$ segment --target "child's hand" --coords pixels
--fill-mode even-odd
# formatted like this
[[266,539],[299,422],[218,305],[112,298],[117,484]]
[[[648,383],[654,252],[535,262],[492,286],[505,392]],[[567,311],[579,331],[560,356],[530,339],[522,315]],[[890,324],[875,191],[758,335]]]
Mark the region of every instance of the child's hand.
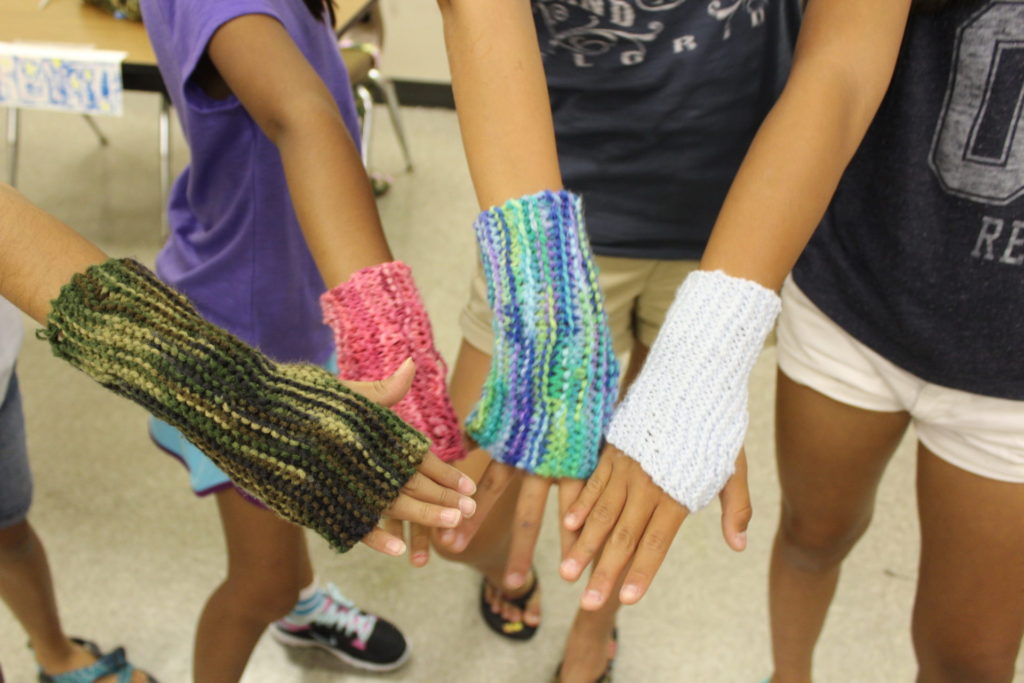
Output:
[[[584,484],[583,480],[571,478],[552,478],[531,474],[496,461],[491,461],[478,482],[476,499],[477,509],[473,516],[465,518],[455,529],[442,531],[437,540],[455,553],[465,550],[493,507],[511,483],[522,478],[513,522],[504,582],[505,589],[514,590],[520,588],[529,576],[550,488],[553,484],[559,486],[559,514],[564,515],[571,504],[577,500]],[[566,553],[576,537],[575,533],[561,526],[562,555]]]
[[[579,532],[579,537],[564,557],[559,571],[564,579],[575,582],[598,553],[600,557],[581,600],[582,609],[597,610],[605,603],[615,586],[623,584],[618,597],[623,604],[634,604],[640,600],[651,584],[681,525],[688,514],[688,510],[659,488],[635,461],[614,446],[608,445],[604,450],[599,465],[563,519],[563,527],[572,532]],[[741,450],[734,474],[721,492],[723,536],[731,548],[739,552],[746,547],[746,529],[752,514],[747,486],[745,455]]]
[[[471,517],[476,509],[476,503],[470,496],[477,490],[473,480],[455,468],[443,462],[432,453],[428,453],[417,468],[417,472],[402,487],[398,496],[387,510],[381,526],[366,535],[361,542],[378,551],[390,555],[402,555],[407,548],[403,538],[402,521],[410,522],[410,538],[413,549],[411,557],[414,566],[426,565],[428,541],[425,527],[456,527],[464,517]],[[389,407],[401,400],[410,389],[416,370],[415,364],[410,359],[405,361],[393,375],[383,380],[371,382],[342,381],[348,388],[384,407]]]
[[391,380],[345,386],[324,369],[307,363],[276,363],[237,338],[203,319],[185,297],[169,288],[142,265],[130,260],[110,260],[73,276],[54,301],[42,337],[50,341],[52,351],[111,390],[134,401],[179,429],[236,483],[287,520],[314,529],[341,553],[361,541],[390,554],[404,553],[404,542],[376,529],[381,515],[437,526],[455,526],[473,502],[463,495],[474,492],[473,482],[429,453],[428,439],[378,403],[398,401],[409,389],[416,366],[406,362]]

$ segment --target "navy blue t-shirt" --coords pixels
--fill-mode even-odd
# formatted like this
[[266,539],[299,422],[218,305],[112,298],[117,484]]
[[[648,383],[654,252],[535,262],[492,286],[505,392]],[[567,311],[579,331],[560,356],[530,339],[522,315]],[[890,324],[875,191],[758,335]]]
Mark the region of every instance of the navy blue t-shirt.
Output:
[[566,186],[584,196],[588,229],[595,252],[606,255],[666,259],[699,259],[728,188],[755,133],[778,95],[788,73],[800,15],[800,0],[534,0],[533,7],[550,93],[561,168]]
[[828,212],[794,271],[794,279],[814,303],[849,333],[892,362],[928,382],[988,396],[1024,400],[1024,0],[989,1],[911,17],[892,84],[862,144],[845,173]]

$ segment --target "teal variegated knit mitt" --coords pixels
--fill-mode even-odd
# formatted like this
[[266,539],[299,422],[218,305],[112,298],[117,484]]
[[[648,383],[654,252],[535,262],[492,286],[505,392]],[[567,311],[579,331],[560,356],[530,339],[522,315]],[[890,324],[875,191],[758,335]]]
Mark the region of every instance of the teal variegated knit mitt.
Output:
[[328,372],[310,364],[278,364],[200,317],[185,297],[171,290],[144,267],[133,260],[111,260],[74,276],[53,303],[47,326],[38,335],[50,342],[53,352],[111,390],[130,399],[178,429],[241,486],[285,518],[315,530],[341,552],[348,549],[369,533],[428,451],[429,441],[390,412],[346,388]]
[[580,197],[567,191],[539,193],[510,201],[481,214],[475,224],[493,317],[494,344],[492,363],[478,404],[466,423],[468,434],[498,461],[544,476],[586,478],[595,469],[601,442],[616,398],[618,369],[595,266],[583,222]]

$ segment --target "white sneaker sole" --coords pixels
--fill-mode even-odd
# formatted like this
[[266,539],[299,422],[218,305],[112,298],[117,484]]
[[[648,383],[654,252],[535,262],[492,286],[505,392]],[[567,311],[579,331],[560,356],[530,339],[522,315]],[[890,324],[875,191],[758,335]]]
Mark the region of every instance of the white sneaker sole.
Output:
[[359,669],[376,672],[387,672],[395,670],[403,666],[411,656],[411,647],[407,640],[405,650],[400,658],[394,662],[381,664],[364,661],[351,656],[346,653],[333,649],[319,642],[293,636],[271,624],[270,630],[272,638],[283,645],[294,647],[316,648],[328,653],[348,665]]

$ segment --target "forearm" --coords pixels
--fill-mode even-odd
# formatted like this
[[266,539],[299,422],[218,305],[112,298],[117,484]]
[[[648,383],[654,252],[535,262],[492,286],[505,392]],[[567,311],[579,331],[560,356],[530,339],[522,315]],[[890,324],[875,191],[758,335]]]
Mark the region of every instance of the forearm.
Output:
[[307,109],[302,117],[276,134],[274,140],[280,151],[290,194],[307,244],[328,289],[347,280],[353,273],[367,267],[393,260],[382,229],[371,186],[357,150],[336,108],[333,112],[327,111],[312,113]]
[[485,209],[501,204],[510,198],[562,187],[547,89],[529,0],[438,0],[442,13],[453,87],[464,145],[471,174],[481,208]]
[[[777,290],[818,225],[845,170],[875,114],[887,88],[894,67],[910,0],[885,1],[889,5],[873,11],[881,17],[865,21],[859,12],[871,12],[873,3],[846,3],[829,0],[811,1],[791,74],[784,91],[757,134],[727,196],[700,265],[705,270],[721,270]],[[836,26],[862,26],[873,21],[879,28],[838,30]]]
[[328,290],[363,268],[392,260],[379,220],[369,181],[356,148],[332,94],[280,23],[266,15],[244,15],[223,25],[212,37],[207,50],[220,80],[233,93],[280,152],[290,195],[305,238]]
[[107,257],[103,252],[69,227],[33,205],[13,188],[0,183],[0,294],[40,323],[45,324],[52,300],[57,297],[62,286],[76,273],[83,272],[88,266],[103,262]]

